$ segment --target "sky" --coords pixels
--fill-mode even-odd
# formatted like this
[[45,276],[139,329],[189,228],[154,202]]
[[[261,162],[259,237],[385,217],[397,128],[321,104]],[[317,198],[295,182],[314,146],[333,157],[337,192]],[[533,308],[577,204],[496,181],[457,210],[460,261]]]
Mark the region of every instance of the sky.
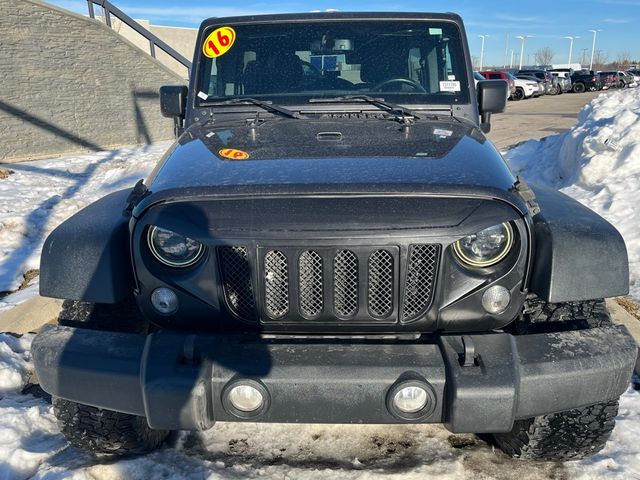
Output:
[[[326,0],[250,0],[231,2],[217,2],[209,0],[112,0],[113,3],[133,18],[149,20],[153,24],[196,28],[203,19],[218,16],[270,13],[303,12],[332,9],[343,11],[411,11],[454,12],[461,15],[466,25],[468,39],[472,55],[479,58],[481,54],[481,35],[485,35],[484,65],[501,66],[510,62],[512,49],[516,62],[520,51],[520,41],[515,36],[527,36],[523,58],[525,64],[534,62],[534,52],[547,46],[554,52],[553,63],[568,63],[570,40],[566,36],[576,37],[573,44],[572,62],[589,61],[593,38],[592,30],[598,30],[595,51],[601,50],[609,61],[615,61],[621,52],[628,52],[632,58],[640,60],[640,0],[539,0],[527,2],[518,1],[420,0],[369,0],[365,2]],[[51,3],[83,14],[87,14],[87,2],[83,0],[46,0]]]

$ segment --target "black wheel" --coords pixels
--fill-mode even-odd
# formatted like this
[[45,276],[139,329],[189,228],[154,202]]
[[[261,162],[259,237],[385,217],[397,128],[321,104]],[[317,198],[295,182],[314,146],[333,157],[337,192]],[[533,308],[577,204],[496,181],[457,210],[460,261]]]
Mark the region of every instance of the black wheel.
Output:
[[90,329],[135,333],[142,333],[146,331],[148,325],[137,306],[135,300],[132,296],[117,304],[104,304],[70,300],[64,301],[58,319],[59,325]]
[[168,431],[158,430],[153,430],[147,426],[146,418],[97,408],[76,403],[58,398],[53,398],[54,412],[61,431],[72,446],[99,455],[124,456],[146,453],[160,447],[168,435]]
[[492,435],[494,443],[508,455],[524,459],[569,460],[581,459],[596,453],[604,447],[615,425],[615,420],[618,410],[618,400],[601,403],[578,409],[516,421],[511,432]]
[[521,87],[517,87],[513,95],[512,96],[513,100],[518,101],[519,101],[525,98],[525,94],[523,89]]
[[576,93],[581,93],[585,92],[586,88],[583,82],[578,82],[573,84],[573,92]]
[[[490,435],[490,439],[507,454],[515,457],[531,459],[564,460],[580,459],[596,453],[603,448],[615,426],[615,419],[618,409],[618,400],[614,399],[608,402],[522,420],[517,420],[510,432]],[[560,331],[589,329],[612,324],[611,318],[603,300],[572,302],[553,304],[533,298],[527,300],[521,319],[515,322],[515,334],[546,333]]]

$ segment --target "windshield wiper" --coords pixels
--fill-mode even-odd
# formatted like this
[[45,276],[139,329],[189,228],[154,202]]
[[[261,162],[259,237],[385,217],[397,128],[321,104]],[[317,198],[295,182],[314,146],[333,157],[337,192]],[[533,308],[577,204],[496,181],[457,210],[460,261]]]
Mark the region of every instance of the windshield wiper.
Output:
[[400,114],[403,123],[408,123],[411,116],[414,120],[420,118],[411,110],[402,106],[377,98],[366,95],[346,95],[346,96],[319,98],[314,98],[309,101],[311,103],[339,103],[355,101],[360,101],[365,102],[392,113]]
[[303,117],[298,113],[277,105],[274,105],[268,102],[259,100],[252,98],[237,98],[219,102],[206,102],[201,104],[202,107],[224,106],[229,105],[234,105],[251,104],[259,107],[265,110],[278,113],[284,116],[291,118],[299,119]]

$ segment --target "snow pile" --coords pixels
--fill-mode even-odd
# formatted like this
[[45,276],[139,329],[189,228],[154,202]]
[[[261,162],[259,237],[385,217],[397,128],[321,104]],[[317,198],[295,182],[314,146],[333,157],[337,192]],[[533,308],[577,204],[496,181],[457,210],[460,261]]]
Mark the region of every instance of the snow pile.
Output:
[[640,88],[622,90],[597,97],[580,112],[577,125],[567,132],[541,140],[529,141],[505,153],[505,157],[514,172],[521,175],[531,183],[544,185],[559,189],[597,212],[613,224],[624,237],[629,255],[631,275],[631,296],[640,301],[640,209],[637,194],[640,184]]
[[27,379],[30,368],[30,336],[18,338],[9,334],[0,333],[0,399],[11,393],[14,393],[22,388]]
[[640,466],[640,450],[638,446],[638,440],[640,436],[640,394],[630,389],[621,397],[619,411],[616,421],[616,426],[609,441],[603,450],[597,454],[584,460],[567,464],[568,469],[571,473],[571,477],[582,480],[598,480],[606,478],[625,480],[632,478],[640,478],[638,474]]
[[0,334],[0,479],[26,479],[35,474],[43,461],[65,446],[66,442],[60,435],[50,407],[45,402],[26,395],[21,395],[20,391],[26,382],[32,367],[29,353],[32,336],[18,338],[5,334]]
[[13,291],[21,284],[23,274],[28,270],[39,268],[39,256],[45,238],[57,225],[87,205],[109,193],[131,186],[140,179],[145,178],[168,147],[166,143],[136,148],[127,148],[72,157],[62,157],[54,160],[30,162],[11,165],[12,175],[0,181],[0,291]]

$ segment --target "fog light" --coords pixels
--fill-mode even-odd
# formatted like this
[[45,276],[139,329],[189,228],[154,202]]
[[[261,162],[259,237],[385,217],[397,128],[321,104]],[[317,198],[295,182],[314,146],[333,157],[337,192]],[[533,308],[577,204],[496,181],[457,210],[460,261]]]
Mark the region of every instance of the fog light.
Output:
[[264,404],[265,399],[261,391],[250,385],[244,385],[240,384],[230,389],[228,395],[228,399],[233,407],[242,412],[253,412],[261,408]]
[[179,303],[178,298],[175,292],[168,288],[161,287],[153,291],[151,297],[151,302],[153,306],[160,314],[167,315],[175,313],[178,309]]
[[425,389],[418,386],[410,386],[399,389],[393,398],[394,406],[400,411],[404,413],[414,413],[423,409],[427,404],[429,397]]
[[505,311],[509,305],[511,299],[509,290],[502,286],[497,285],[491,287],[485,291],[482,297],[482,306],[488,313],[495,314],[499,314]]

